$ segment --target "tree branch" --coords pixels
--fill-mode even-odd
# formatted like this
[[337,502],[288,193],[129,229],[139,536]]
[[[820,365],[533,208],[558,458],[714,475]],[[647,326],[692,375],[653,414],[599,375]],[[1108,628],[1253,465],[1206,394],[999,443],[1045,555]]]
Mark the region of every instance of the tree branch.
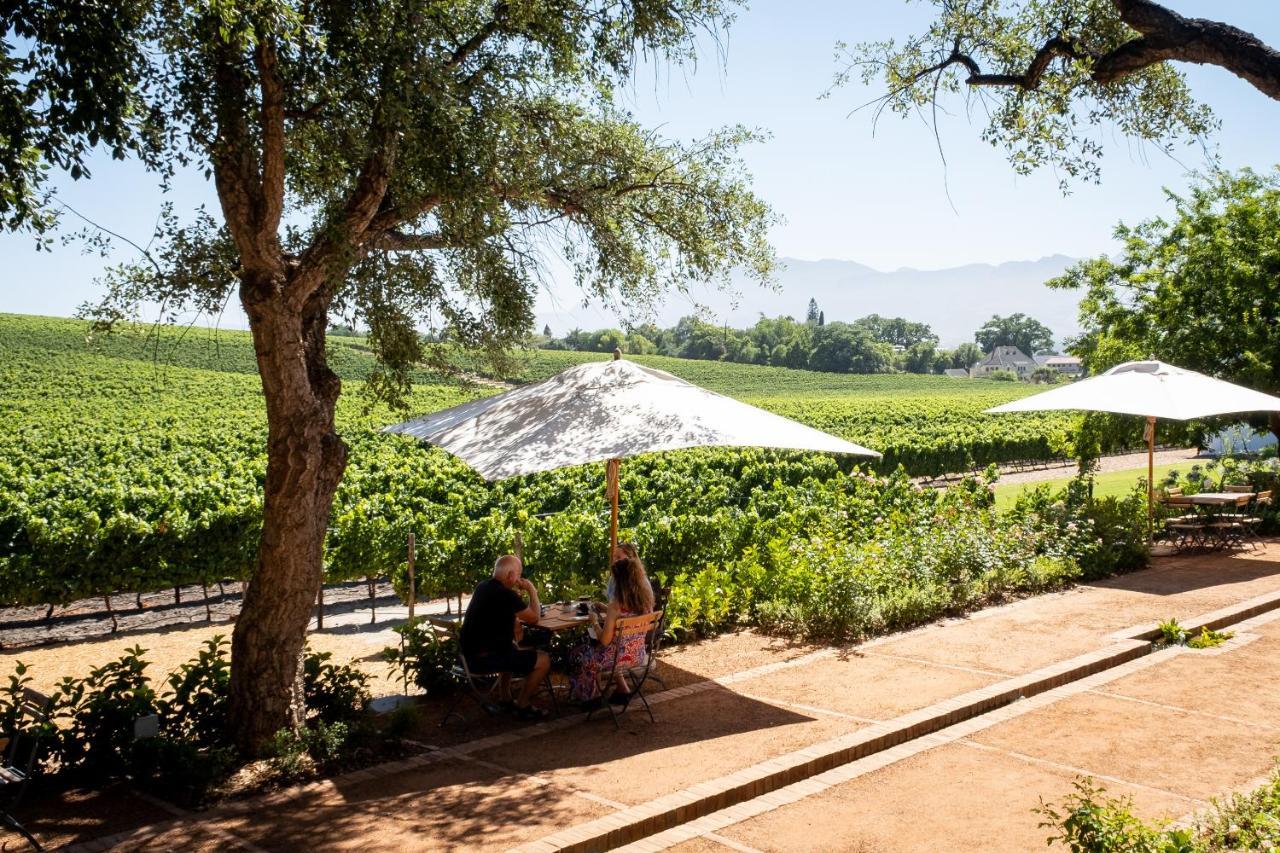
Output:
[[246,117],[248,101],[247,82],[238,67],[238,57],[229,44],[219,43],[213,71],[216,136],[210,151],[216,188],[226,224],[245,266],[262,270],[272,266],[272,259],[263,253],[257,230],[258,213],[262,208],[261,184],[253,155],[257,148],[251,137]]
[[981,72],[976,62],[966,55],[954,53],[955,61],[963,65],[969,70],[970,74],[966,82],[973,86],[1014,86],[1029,90],[1038,88],[1043,75],[1054,58],[1059,57],[1077,59],[1083,55],[1072,43],[1061,37],[1055,37],[1046,42],[1038,51],[1025,71],[1020,74],[990,74]]
[[1122,20],[1144,37],[1126,43],[1099,60],[1095,66],[1094,79],[1104,85],[1155,63],[1172,60],[1219,66],[1241,77],[1270,98],[1280,100],[1280,52],[1270,47],[1252,34],[1231,25],[1206,19],[1184,17],[1150,0],[1111,0]]
[[379,234],[367,244],[367,248],[398,252],[405,251],[425,251],[459,247],[460,244],[450,240],[438,233],[417,234],[404,232],[396,229],[388,229]]
[[264,234],[277,235],[284,206],[285,172],[285,95],[283,82],[279,73],[277,53],[273,42],[261,32],[255,51],[255,62],[260,76],[262,140],[262,208],[259,214],[258,229]]
[[504,0],[500,0],[493,5],[493,17],[483,25],[465,42],[453,51],[446,63],[446,67],[453,68],[459,66],[491,37],[501,29],[506,23],[506,17],[509,11],[509,4]]
[[1150,0],[1111,0],[1122,20],[1141,35],[1104,54],[1087,53],[1078,44],[1061,36],[1050,39],[1040,49],[1022,73],[985,73],[973,57],[960,51],[958,45],[945,59],[913,75],[907,86],[953,65],[960,65],[970,73],[965,82],[972,86],[1013,87],[1034,91],[1053,59],[1058,57],[1074,59],[1089,58],[1093,60],[1092,78],[1095,83],[1105,86],[1160,62],[1176,61],[1215,65],[1236,74],[1269,97],[1280,101],[1280,53],[1246,31],[1226,24],[1205,19],[1184,17]]

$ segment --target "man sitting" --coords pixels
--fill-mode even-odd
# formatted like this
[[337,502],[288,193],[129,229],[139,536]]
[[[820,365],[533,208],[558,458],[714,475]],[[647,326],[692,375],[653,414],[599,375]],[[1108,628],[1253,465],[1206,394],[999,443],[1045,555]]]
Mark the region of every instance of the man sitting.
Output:
[[[523,686],[514,704],[514,713],[519,719],[540,720],[548,715],[546,711],[532,707],[530,700],[550,670],[550,659],[545,651],[518,648],[515,644],[516,621],[529,625],[537,625],[541,613],[537,590],[531,582],[521,577],[523,566],[516,556],[508,554],[496,560],[492,577],[477,586],[468,605],[462,625],[460,639],[461,650],[471,671],[478,674],[502,674],[504,699],[509,699],[509,675],[524,676]],[[519,587],[529,594],[528,604],[516,591]]]

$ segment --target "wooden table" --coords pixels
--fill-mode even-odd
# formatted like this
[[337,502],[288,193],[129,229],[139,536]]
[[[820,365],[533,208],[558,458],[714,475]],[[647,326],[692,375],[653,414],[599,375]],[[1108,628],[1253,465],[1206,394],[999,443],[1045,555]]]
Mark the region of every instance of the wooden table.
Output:
[[537,627],[545,629],[554,633],[574,629],[588,624],[590,620],[587,615],[578,613],[576,601],[566,604],[554,603],[545,605]]
[[1185,496],[1194,504],[1215,507],[1238,506],[1246,505],[1256,497],[1255,493],[1243,492],[1206,492]]

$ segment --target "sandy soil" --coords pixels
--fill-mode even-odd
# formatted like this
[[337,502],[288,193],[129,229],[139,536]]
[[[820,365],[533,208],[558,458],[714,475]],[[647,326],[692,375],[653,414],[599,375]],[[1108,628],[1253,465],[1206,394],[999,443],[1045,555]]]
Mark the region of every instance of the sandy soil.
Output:
[[[443,700],[424,702],[415,740],[440,747],[503,733],[511,742],[446,753],[434,764],[376,779],[320,783],[294,802],[257,808],[249,817],[208,814],[125,849],[158,850],[227,848],[227,832],[265,850],[297,850],[299,838],[316,851],[358,849],[504,849],[827,739],[1021,672],[1107,644],[1112,631],[1170,616],[1188,617],[1280,588],[1280,549],[1274,542],[1260,555],[1164,558],[1152,569],[1068,592],[1030,599],[853,648],[825,651],[744,631],[666,651],[660,669],[670,685],[702,683],[695,692],[654,703],[655,722],[634,709],[616,730],[607,715],[553,731],[485,717],[465,705],[470,720],[440,728]],[[1080,772],[1105,777],[1112,792],[1131,794],[1143,816],[1184,815],[1209,796],[1262,775],[1280,743],[1280,701],[1273,688],[1280,674],[1279,620],[1249,629],[1257,637],[1208,653],[1171,655],[1138,672],[918,755],[720,832],[735,843],[765,850],[1022,850],[1042,847],[1045,835],[1031,811],[1041,796],[1059,802]],[[33,806],[34,827],[51,840],[83,839],[162,819],[154,805],[118,791],[91,797],[71,815],[66,802]],[[385,626],[350,626],[313,636],[313,644],[385,672],[369,655],[385,642]],[[42,673],[106,659],[140,638],[130,637],[73,647],[28,650]],[[158,672],[189,657],[210,628],[163,631],[141,641],[152,648]],[[790,662],[769,672],[743,675],[757,666]],[[693,852],[719,844],[712,839],[685,846]]]

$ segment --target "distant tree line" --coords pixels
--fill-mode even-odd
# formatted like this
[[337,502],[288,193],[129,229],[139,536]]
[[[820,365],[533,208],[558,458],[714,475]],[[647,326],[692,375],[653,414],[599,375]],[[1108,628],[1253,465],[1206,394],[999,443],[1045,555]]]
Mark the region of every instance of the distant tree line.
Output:
[[815,300],[811,300],[803,323],[789,316],[761,317],[751,328],[735,329],[693,316],[682,317],[676,325],[665,329],[648,322],[625,330],[615,328],[590,331],[575,329],[561,337],[554,337],[547,326],[537,344],[543,348],[606,353],[617,349],[632,355],[658,354],[683,358],[726,361],[843,373],[939,373],[948,368],[969,368],[997,346],[1015,345],[1028,354],[1052,350],[1053,336],[1047,327],[1026,315],[996,316],[975,333],[975,343],[964,343],[953,349],[939,348],[939,339],[928,324],[874,314],[850,322],[826,321]]

